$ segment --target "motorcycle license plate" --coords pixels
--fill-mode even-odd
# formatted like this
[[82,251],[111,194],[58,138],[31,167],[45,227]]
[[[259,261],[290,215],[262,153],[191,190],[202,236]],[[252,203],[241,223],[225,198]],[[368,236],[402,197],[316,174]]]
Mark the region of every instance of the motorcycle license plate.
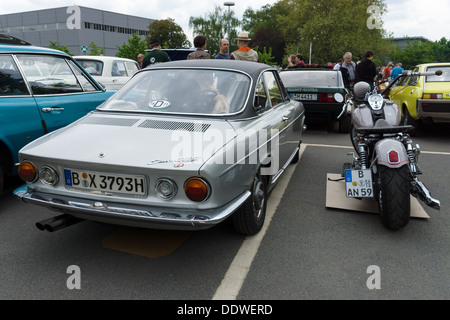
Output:
[[351,198],[362,198],[373,197],[373,193],[372,174],[370,168],[365,170],[345,170],[346,197]]

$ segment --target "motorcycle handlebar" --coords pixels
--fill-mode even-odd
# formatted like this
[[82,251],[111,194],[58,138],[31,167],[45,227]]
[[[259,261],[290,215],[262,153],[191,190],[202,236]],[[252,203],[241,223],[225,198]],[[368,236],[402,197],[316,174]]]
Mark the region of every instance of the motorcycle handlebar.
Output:
[[442,71],[441,70],[424,72],[413,72],[410,70],[404,70],[401,75],[402,76],[430,76],[435,75],[439,76],[442,75]]

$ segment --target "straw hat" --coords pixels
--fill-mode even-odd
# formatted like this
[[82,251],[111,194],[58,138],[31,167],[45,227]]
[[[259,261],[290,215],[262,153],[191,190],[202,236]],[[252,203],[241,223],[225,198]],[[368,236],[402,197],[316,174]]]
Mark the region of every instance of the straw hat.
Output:
[[248,41],[252,39],[248,37],[250,36],[249,35],[248,32],[245,32],[243,31],[239,33],[237,38],[235,39],[237,40],[241,40]]

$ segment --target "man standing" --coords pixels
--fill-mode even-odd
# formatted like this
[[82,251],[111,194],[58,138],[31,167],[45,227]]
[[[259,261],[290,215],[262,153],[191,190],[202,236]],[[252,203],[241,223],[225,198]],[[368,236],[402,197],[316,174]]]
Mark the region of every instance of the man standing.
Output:
[[194,38],[194,46],[196,47],[196,51],[192,52],[187,56],[187,60],[200,59],[210,59],[210,54],[205,51],[207,42],[206,41],[206,37],[202,35],[199,35]]
[[396,68],[395,66],[391,71],[390,78],[390,80],[393,80],[402,73],[403,69],[402,66],[402,62],[401,64],[400,62],[396,64]]
[[139,53],[137,56],[137,61],[140,69],[142,69],[143,62],[144,56],[142,53]]
[[221,39],[219,43],[220,52],[215,56],[215,59],[224,59],[228,60],[230,59],[230,55],[228,51],[229,49],[229,41],[226,39]]
[[376,74],[377,76],[377,69],[375,63],[372,61],[374,56],[374,52],[368,49],[365,53],[365,59],[360,62],[356,67],[356,82],[363,81],[368,83],[371,87],[373,90]]
[[238,35],[237,41],[238,47],[239,49],[233,52],[232,53],[230,59],[233,60],[243,60],[250,61],[259,62],[259,59],[258,54],[255,50],[251,49],[248,45],[250,40],[248,32],[240,32]]
[[[353,87],[355,83],[355,72],[356,66],[355,62],[352,61],[352,53],[350,52],[346,52],[343,57],[344,61],[341,66],[340,70],[343,71],[342,69],[346,69],[347,72],[343,72],[343,77],[345,75],[344,74],[348,74],[347,82],[349,83],[350,88],[354,88]],[[346,82],[345,80],[344,78],[344,82]]]
[[171,61],[167,53],[163,51],[161,51],[162,48],[160,43],[158,39],[151,39],[150,43],[150,47],[151,49],[148,54],[144,57],[142,67],[143,68],[156,63],[159,63]]

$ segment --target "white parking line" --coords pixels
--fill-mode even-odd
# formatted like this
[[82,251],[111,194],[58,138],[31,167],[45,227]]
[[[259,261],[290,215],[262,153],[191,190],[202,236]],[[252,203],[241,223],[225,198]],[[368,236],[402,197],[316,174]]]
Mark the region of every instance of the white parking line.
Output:
[[[269,226],[275,212],[279,204],[293,174],[297,165],[290,165],[280,179],[276,187],[272,192],[270,196],[270,200],[267,204],[266,220],[262,229],[257,235],[246,237],[241,246],[215,293],[212,300],[235,300],[240,290],[250,268],[253,260],[257,252],[261,242]],[[333,145],[313,144],[301,144],[299,157],[301,158],[307,146],[353,149],[353,147]],[[421,153],[444,155],[450,155],[448,152],[443,152],[421,151]]]
[[[257,235],[246,237],[223,279],[220,285],[216,291],[212,299],[215,300],[235,300],[247,275],[253,260],[258,250],[260,244],[269,226],[273,216],[279,204],[297,165],[290,165],[281,177],[275,188],[272,192],[269,200],[267,204],[266,216],[266,220],[262,229]],[[299,157],[301,158],[304,151],[307,145],[302,144],[300,150]]]

